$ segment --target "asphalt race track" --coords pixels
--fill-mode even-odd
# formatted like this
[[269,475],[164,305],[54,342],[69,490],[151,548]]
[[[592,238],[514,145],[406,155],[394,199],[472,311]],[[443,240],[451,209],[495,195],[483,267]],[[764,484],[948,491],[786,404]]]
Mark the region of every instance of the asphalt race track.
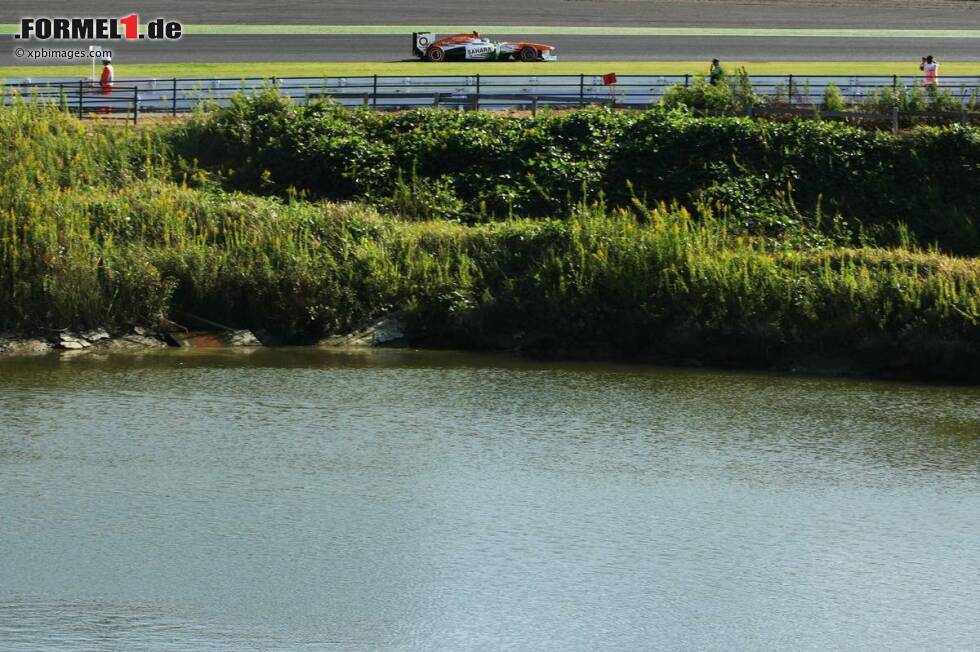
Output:
[[[219,24],[416,25],[421,29],[433,24],[676,27],[943,29],[975,29],[980,27],[980,3],[939,1],[925,4],[893,0],[853,0],[757,3],[722,0],[542,0],[446,1],[348,0],[337,2],[246,0],[242,2],[181,0],[140,2],[97,1],[5,0],[0,11],[0,23],[15,23],[23,16],[120,16],[137,11],[142,20],[159,15],[189,24]],[[908,60],[915,64],[923,54],[933,54],[943,61],[980,61],[980,38],[889,38],[742,36],[583,36],[535,34],[531,39],[557,46],[560,60],[697,60],[715,57],[734,60]],[[394,61],[410,57],[410,29],[404,36],[310,35],[186,35],[178,43],[114,42],[103,44],[116,52],[116,60],[130,62],[356,61]],[[5,35],[5,47],[0,48],[0,66],[31,63],[14,57],[15,46],[26,44]]]
[[769,27],[953,29],[976,28],[980,14],[980,6],[968,0],[772,0],[763,3],[751,0],[330,0],[140,0],[4,0],[0,5],[0,23],[11,23],[28,16],[121,16],[135,12],[143,18],[161,16],[189,23],[260,24],[344,24],[352,25],[391,24],[419,25],[437,24],[557,25]]
[[[715,57],[730,60],[908,60],[913,66],[923,54],[934,54],[941,60],[977,60],[980,56],[980,40],[974,39],[792,38],[758,37],[602,36],[534,35],[533,40],[555,45],[561,61],[653,60],[697,60]],[[411,38],[406,36],[279,35],[214,35],[186,36],[179,43],[119,42],[108,44],[118,62],[136,63],[193,61],[200,62],[284,61],[396,61],[410,58]],[[24,64],[6,49],[0,57],[0,65]]]

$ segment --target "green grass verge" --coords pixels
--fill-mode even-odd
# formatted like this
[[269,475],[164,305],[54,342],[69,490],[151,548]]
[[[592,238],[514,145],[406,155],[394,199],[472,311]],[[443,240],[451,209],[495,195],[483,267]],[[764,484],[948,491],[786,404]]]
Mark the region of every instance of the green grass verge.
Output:
[[[472,75],[581,74],[595,75],[613,72],[622,75],[663,75],[706,74],[707,61],[609,61],[541,63],[450,63],[436,64],[408,61],[404,62],[352,62],[200,63],[116,64],[118,78],[179,77],[325,77],[387,75],[399,76],[418,75]],[[744,65],[751,75],[866,75],[881,74],[920,75],[915,62],[789,61],[725,61],[725,65],[731,70]],[[5,79],[61,77],[89,77],[91,73],[90,63],[80,65],[0,67],[0,78]],[[944,63],[942,69],[943,76],[980,75],[980,61]]]
[[[279,34],[406,35],[422,29],[440,34],[467,32],[474,30],[493,35],[509,35],[513,34],[659,36],[736,36],[759,37],[881,38],[980,38],[980,30],[960,29],[955,30],[903,29],[752,28],[729,28],[702,26],[680,27],[583,26],[459,25],[327,25],[185,24],[183,33],[188,35],[253,34],[258,35]],[[17,24],[0,24],[0,33],[12,34],[20,30]]]

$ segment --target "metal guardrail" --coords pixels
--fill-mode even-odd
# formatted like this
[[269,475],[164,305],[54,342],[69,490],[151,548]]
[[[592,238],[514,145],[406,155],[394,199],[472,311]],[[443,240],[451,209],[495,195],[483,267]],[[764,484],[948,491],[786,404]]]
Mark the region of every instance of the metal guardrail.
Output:
[[[600,75],[561,75],[503,76],[477,74],[466,76],[383,76],[259,78],[155,78],[122,80],[107,94],[94,81],[74,79],[30,80],[9,81],[0,87],[4,104],[16,97],[31,97],[43,102],[59,103],[81,115],[123,114],[137,121],[141,113],[174,114],[190,112],[206,102],[226,106],[237,92],[252,93],[271,86],[284,95],[302,103],[326,97],[347,106],[368,106],[381,110],[413,108],[429,106],[499,109],[525,108],[535,112],[538,106],[607,104],[622,108],[646,108],[659,102],[671,86],[690,86],[697,78],[691,75],[659,76],[621,76],[615,86],[605,86]],[[784,76],[752,76],[750,80],[753,92],[791,107],[819,104],[828,85],[835,84],[846,103],[855,104],[886,88],[896,91],[923,86],[920,76]],[[980,104],[980,77],[942,77],[939,88],[953,94],[964,106]]]
[[901,110],[894,108],[889,112],[849,111],[836,112],[819,110],[814,108],[772,107],[753,107],[745,113],[750,116],[760,115],[798,117],[807,117],[825,119],[863,120],[868,122],[889,124],[893,132],[897,133],[900,127],[901,121],[908,118],[923,118],[936,120],[946,124],[953,123],[967,124],[973,122],[980,122],[980,113],[966,111],[965,106],[963,111],[919,111]]

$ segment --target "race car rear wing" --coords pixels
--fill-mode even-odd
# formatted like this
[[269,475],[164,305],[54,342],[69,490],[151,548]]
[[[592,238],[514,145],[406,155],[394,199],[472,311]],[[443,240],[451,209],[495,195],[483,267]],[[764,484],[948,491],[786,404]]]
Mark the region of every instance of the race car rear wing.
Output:
[[419,57],[424,57],[429,47],[436,39],[434,33],[422,32],[413,32],[413,55]]

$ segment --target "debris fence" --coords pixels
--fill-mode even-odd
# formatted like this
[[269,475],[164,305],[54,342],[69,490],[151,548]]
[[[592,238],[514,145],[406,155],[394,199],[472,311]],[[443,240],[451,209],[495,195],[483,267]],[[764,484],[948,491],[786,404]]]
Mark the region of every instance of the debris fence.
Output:
[[[300,103],[328,99],[350,107],[364,106],[379,110],[399,110],[429,106],[439,108],[536,111],[541,107],[572,107],[603,105],[626,109],[646,109],[660,102],[671,87],[692,85],[700,78],[693,75],[657,76],[619,76],[616,85],[604,85],[602,75],[570,75],[501,76],[476,74],[465,76],[388,76],[245,78],[162,78],[121,80],[107,93],[95,81],[74,79],[16,80],[1,85],[4,104],[24,99],[60,105],[82,117],[104,116],[119,117],[137,122],[146,114],[178,116],[204,106],[226,106],[237,93],[251,94],[270,88]],[[963,111],[878,113],[860,110],[865,101],[888,89],[896,93],[924,87],[921,76],[753,76],[749,78],[753,94],[767,101],[767,107],[753,109],[758,114],[810,115],[822,101],[826,89],[833,83],[845,103],[858,109],[837,115],[828,113],[822,116],[891,120],[913,115],[966,122],[973,119],[972,110],[980,107],[980,77],[945,77],[940,80],[939,90],[950,95],[963,107]]]

